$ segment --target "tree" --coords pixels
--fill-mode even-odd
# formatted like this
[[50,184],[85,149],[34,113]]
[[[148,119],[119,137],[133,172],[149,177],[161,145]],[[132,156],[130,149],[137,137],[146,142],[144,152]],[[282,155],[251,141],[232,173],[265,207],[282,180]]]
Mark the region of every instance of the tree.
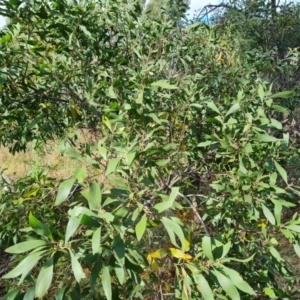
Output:
[[162,0],[164,1],[151,0],[147,5],[146,9],[146,13],[155,16],[162,14],[166,14],[166,16],[177,23],[183,18],[189,6],[189,0]]

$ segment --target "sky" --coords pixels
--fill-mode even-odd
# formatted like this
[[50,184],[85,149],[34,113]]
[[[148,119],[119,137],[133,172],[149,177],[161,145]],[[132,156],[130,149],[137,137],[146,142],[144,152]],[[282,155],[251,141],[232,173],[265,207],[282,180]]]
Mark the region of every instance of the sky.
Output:
[[[190,3],[190,10],[187,12],[191,15],[189,16],[193,16],[193,15],[195,11],[200,9],[204,7],[205,5],[210,4],[217,4],[221,1],[217,0],[191,0]],[[1,16],[0,17],[0,27],[4,26],[5,24],[5,18]]]

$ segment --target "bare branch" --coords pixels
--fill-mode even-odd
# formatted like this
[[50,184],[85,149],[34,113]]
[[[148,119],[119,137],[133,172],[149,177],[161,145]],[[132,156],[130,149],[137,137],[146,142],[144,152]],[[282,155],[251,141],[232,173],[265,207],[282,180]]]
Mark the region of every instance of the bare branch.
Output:
[[206,234],[206,235],[210,237],[210,235],[202,218],[195,207],[192,203],[186,196],[179,192],[178,191],[178,195],[185,199],[186,201],[190,206],[199,220],[203,227]]

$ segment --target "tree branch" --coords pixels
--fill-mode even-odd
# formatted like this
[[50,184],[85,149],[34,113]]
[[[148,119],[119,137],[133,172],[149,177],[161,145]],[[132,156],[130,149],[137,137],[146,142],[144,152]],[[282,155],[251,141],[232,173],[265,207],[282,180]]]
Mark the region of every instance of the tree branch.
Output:
[[202,225],[207,236],[210,237],[210,235],[204,222],[202,218],[195,207],[192,203],[186,196],[179,192],[178,191],[178,195],[185,199],[185,200],[190,206],[199,220]]

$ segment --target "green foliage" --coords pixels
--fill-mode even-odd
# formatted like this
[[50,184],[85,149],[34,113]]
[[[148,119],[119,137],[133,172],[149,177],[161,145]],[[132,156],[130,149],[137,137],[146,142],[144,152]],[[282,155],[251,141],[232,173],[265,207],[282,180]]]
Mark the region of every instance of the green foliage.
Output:
[[[42,173],[20,179],[14,185],[14,190],[2,189],[0,195],[0,210],[3,217],[0,226],[0,237],[12,259],[11,268],[2,278],[7,280],[8,288],[3,299],[30,299],[36,298],[59,299],[153,299],[158,296],[170,299],[266,299],[272,297],[293,299],[299,290],[293,288],[297,279],[289,265],[276,248],[279,238],[285,239],[299,256],[300,217],[296,212],[291,219],[283,217],[286,210],[297,205],[300,195],[298,180],[288,173],[289,166],[299,166],[299,152],[288,132],[284,131],[281,121],[289,112],[281,101],[297,96],[296,92],[278,90],[278,85],[269,85],[267,73],[276,74],[276,66],[288,72],[290,67],[285,58],[270,62],[273,57],[250,42],[236,24],[208,26],[199,22],[183,28],[171,19],[143,13],[140,1],[127,4],[109,0],[105,5],[92,0],[75,3],[33,1],[20,6],[16,1],[6,2],[2,11],[15,21],[2,31],[0,43],[1,67],[0,88],[1,114],[0,137],[2,143],[11,147],[12,152],[23,150],[30,141],[46,141],[55,137],[61,138],[60,151],[80,163],[80,168],[60,183]],[[82,126],[97,129],[102,135],[96,142],[82,143],[77,128]],[[89,169],[97,171],[102,180],[90,176]],[[277,284],[282,277],[285,285]],[[296,50],[290,56],[296,58]]]

